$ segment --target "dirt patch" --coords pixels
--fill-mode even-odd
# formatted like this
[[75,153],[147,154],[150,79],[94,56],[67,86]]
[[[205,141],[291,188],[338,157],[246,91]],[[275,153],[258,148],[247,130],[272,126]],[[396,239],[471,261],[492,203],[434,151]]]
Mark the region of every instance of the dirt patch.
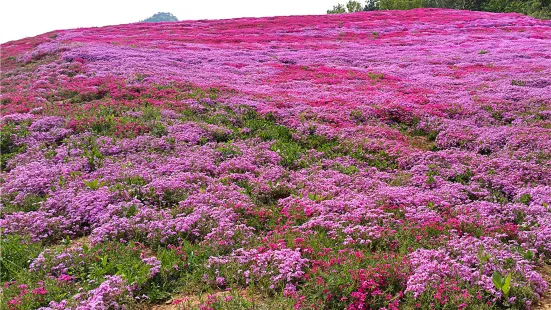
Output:
[[537,310],[551,310],[551,265],[546,265],[536,270],[539,272],[549,285],[549,287],[550,287],[546,293],[544,293],[543,297],[534,309]]
[[72,239],[68,247],[67,248],[72,250],[76,248],[85,246],[91,247],[91,242],[89,238],[89,237],[86,236],[73,240]]
[[427,151],[433,150],[435,146],[435,143],[424,136],[413,136],[409,138],[410,145],[415,148]]
[[[234,296],[238,294],[249,301],[253,299],[249,294],[248,290],[243,290],[239,291],[219,291],[211,293],[206,293],[198,296],[196,295],[185,295],[183,294],[174,296],[163,304],[150,305],[141,309],[158,310],[180,310],[197,309],[200,305],[204,303],[211,298],[222,299],[228,296]],[[256,300],[260,298],[258,295],[253,298]]]

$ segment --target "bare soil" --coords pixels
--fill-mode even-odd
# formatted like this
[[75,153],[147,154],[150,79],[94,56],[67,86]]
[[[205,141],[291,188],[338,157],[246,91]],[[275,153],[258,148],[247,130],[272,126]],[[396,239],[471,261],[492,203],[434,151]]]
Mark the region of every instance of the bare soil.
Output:
[[[219,299],[226,296],[235,295],[235,290],[233,293],[228,291],[218,291],[213,293],[206,293],[202,295],[198,296],[194,295],[186,295],[182,294],[174,296],[163,304],[151,305],[148,307],[142,309],[155,310],[186,310],[195,309],[204,302],[208,300],[209,296],[213,296]],[[242,296],[247,300],[252,299],[249,294],[248,290],[243,290],[238,293]]]
[[549,288],[547,292],[543,295],[543,297],[534,309],[539,310],[551,310],[551,265],[545,265],[537,270],[543,277],[547,282],[549,284]]

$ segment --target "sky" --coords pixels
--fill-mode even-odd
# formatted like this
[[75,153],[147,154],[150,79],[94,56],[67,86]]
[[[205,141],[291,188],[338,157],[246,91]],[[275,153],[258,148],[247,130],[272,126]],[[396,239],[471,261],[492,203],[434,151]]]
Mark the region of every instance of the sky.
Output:
[[[286,15],[304,15],[323,14],[334,5],[340,1],[338,0],[276,0],[262,1],[240,0],[151,0],[147,1],[139,0],[130,1],[126,0],[96,0],[92,1],[70,0],[18,0],[14,1],[4,1],[0,7],[0,43],[30,37],[50,31],[73,28],[101,26],[130,23],[145,19],[158,12],[169,12],[173,14],[180,20],[215,19],[246,17],[281,16]],[[347,0],[340,0],[342,4]]]

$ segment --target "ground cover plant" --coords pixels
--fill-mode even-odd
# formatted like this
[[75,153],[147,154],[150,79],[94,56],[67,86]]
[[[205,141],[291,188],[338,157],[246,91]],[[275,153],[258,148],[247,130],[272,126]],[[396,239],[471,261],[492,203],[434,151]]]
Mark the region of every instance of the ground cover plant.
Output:
[[1,143],[1,309],[136,309],[171,303],[173,307],[209,309],[529,309],[540,303],[549,288],[540,269],[550,262],[551,241],[551,23],[520,15],[429,9],[331,15],[138,24],[60,31],[2,44]]

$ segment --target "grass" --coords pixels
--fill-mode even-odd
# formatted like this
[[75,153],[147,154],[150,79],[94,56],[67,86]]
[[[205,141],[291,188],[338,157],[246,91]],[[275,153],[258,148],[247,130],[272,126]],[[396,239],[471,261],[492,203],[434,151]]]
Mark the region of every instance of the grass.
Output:
[[17,138],[22,138],[28,135],[28,123],[24,122],[24,123],[18,125],[10,122],[3,124],[0,130],[0,168],[3,172],[6,169],[8,160],[9,160],[18,154],[25,152],[27,146],[16,143]]
[[[2,254],[0,258],[3,282],[14,281],[2,291],[4,304],[17,298],[21,299],[21,309],[30,309],[47,305],[46,300],[59,301],[70,297],[80,290],[88,291],[102,283],[107,275],[118,275],[135,288],[135,296],[148,295],[150,304],[165,300],[177,292],[200,293],[204,290],[203,276],[206,272],[205,263],[209,256],[217,253],[186,241],[179,246],[159,247],[154,251],[138,243],[125,244],[117,242],[106,242],[94,246],[82,245],[81,247],[69,246],[70,242],[50,248],[44,255],[44,260],[37,270],[31,273],[28,268],[32,258],[36,258],[44,248],[38,243],[32,243],[17,236],[8,236],[2,240]],[[144,262],[143,258],[154,255],[160,262],[160,272],[152,277],[150,270],[152,268]],[[40,296],[32,291],[44,287],[47,293]],[[56,266],[63,265],[67,260],[67,268],[65,272],[59,272]],[[63,274],[69,275],[72,280],[61,282],[59,277]],[[20,284],[26,284],[28,293],[21,295]],[[65,259],[56,258],[63,252]]]

